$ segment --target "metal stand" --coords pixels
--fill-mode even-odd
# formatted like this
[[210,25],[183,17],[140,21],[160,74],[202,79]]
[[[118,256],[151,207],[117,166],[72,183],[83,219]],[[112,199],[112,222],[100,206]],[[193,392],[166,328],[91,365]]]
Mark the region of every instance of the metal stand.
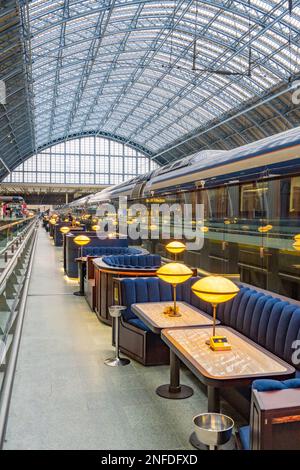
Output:
[[104,362],[107,365],[113,367],[120,366],[124,366],[130,364],[130,360],[126,358],[121,358],[119,355],[119,322],[121,314],[121,310],[125,309],[125,307],[121,307],[117,309],[118,306],[114,306],[109,308],[110,314],[113,318],[115,334],[115,357],[106,359]]
[[184,399],[192,396],[194,392],[192,388],[188,386],[180,384],[180,362],[178,358],[174,352],[170,350],[170,384],[163,385],[159,386],[156,390],[157,395],[164,398],[173,399]]
[[189,441],[192,446],[198,450],[204,451],[213,450],[236,450],[236,442],[234,437],[232,437],[228,443],[224,445],[220,446],[209,446],[200,442],[197,437],[196,432],[193,432],[190,437]]
[[220,389],[209,385],[208,387],[207,385],[208,405],[208,412],[215,413],[220,413]]
[[84,296],[84,281],[83,268],[83,264],[85,264],[81,261],[78,261],[79,280],[79,285],[80,287],[79,291],[73,293],[74,295],[79,296]]

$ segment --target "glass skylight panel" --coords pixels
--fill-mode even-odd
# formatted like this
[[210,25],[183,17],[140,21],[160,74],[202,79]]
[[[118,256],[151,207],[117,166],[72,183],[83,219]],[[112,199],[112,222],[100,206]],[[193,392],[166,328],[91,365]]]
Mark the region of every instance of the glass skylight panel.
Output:
[[[281,24],[277,23],[258,36],[260,28],[255,27],[255,21],[263,22],[265,13],[269,13],[279,4],[274,0],[252,0],[252,32],[254,61],[263,65],[253,68],[251,79],[192,72],[192,44],[194,32],[195,4],[188,7],[187,2],[153,1],[144,3],[136,18],[139,4],[126,0],[117,0],[95,60],[90,68],[90,54],[96,23],[102,18],[104,26],[107,15],[107,10],[102,14],[102,5],[96,0],[73,1],[69,5],[69,17],[66,23],[62,65],[57,76],[57,60],[62,29],[63,1],[32,1],[29,5],[32,27],[33,74],[36,112],[35,119],[37,143],[43,144],[49,137],[62,136],[70,122],[69,131],[75,134],[84,130],[110,130],[117,134],[122,134],[142,143],[140,131],[145,127],[158,129],[165,126],[175,133],[186,132],[188,121],[184,120],[185,114],[194,113],[187,130],[192,131],[195,127],[195,118],[209,121],[216,112],[220,114],[265,91],[287,76],[291,63],[295,70],[299,68],[297,49],[292,45],[290,58],[287,48],[278,51],[286,42],[289,23],[297,30],[300,23],[299,8],[295,6],[292,17],[285,15]],[[248,25],[247,9],[244,2],[233,2],[222,13],[216,4],[199,4],[198,21],[199,32],[210,23],[209,28],[198,41],[197,68],[210,67],[235,71],[248,70],[247,48],[239,53],[236,46],[241,35],[245,34],[244,45],[246,40]],[[170,18],[176,7],[175,19],[176,30],[169,34]],[[84,72],[88,72],[85,89],[81,93],[80,86]],[[282,6],[273,13],[272,18],[279,17],[284,10]],[[208,114],[206,100],[211,94],[215,96],[210,101],[211,110]],[[161,140],[153,136],[154,146],[159,147]],[[158,109],[162,109],[163,117],[156,114]],[[56,99],[52,100],[54,89],[57,94]],[[76,110],[75,116],[71,115],[72,108]],[[228,49],[229,44],[234,46],[235,50]],[[179,17],[184,12],[183,19],[178,22]],[[180,112],[183,124],[179,124]],[[98,90],[102,91],[96,101]],[[96,37],[95,47],[99,42]]]

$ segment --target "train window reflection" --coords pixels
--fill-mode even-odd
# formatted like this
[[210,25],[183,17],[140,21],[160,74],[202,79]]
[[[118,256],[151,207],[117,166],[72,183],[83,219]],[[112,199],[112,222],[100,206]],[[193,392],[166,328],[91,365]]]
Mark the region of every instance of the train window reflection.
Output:
[[290,212],[294,215],[299,215],[300,211],[300,177],[292,177],[291,180],[290,201]]
[[262,218],[266,217],[266,208],[265,199],[267,195],[268,189],[268,185],[265,183],[253,183],[249,184],[241,185],[240,200],[240,213],[243,218]]

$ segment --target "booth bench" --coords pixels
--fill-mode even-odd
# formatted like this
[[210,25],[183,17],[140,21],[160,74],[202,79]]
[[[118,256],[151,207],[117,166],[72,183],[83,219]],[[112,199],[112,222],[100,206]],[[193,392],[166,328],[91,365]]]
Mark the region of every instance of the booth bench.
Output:
[[[236,297],[230,301],[219,305],[217,313],[218,318],[222,324],[232,328],[296,368],[296,377],[300,377],[300,365],[293,364],[292,357],[294,350],[294,342],[300,339],[300,306],[298,302],[292,303],[285,299],[264,291],[260,291],[240,284],[240,290]],[[138,278],[134,279],[117,279],[120,294],[119,303],[128,307],[122,314],[120,329],[120,347],[123,352],[145,365],[168,363],[169,351],[158,335],[154,335],[149,329],[132,311],[131,307],[134,303],[172,301],[172,287],[157,278]],[[177,287],[177,300],[186,302],[202,311],[211,315],[212,311],[211,305],[201,300],[191,290],[191,286],[200,278],[194,277]],[[237,389],[234,399],[236,405],[239,400],[239,409],[245,416],[249,411],[250,387]],[[225,396],[230,401],[231,397]]]

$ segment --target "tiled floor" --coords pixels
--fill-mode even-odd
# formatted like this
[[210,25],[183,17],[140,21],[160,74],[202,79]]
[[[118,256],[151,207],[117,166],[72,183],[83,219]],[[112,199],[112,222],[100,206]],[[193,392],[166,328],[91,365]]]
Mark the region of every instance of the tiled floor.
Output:
[[[104,359],[112,355],[111,328],[100,323],[90,310],[84,299],[71,295],[78,286],[64,278],[62,266],[62,249],[54,247],[44,230],[40,230],[28,300],[24,327],[8,423],[5,449],[183,449],[190,449],[189,437],[193,429],[192,422],[193,416],[206,410],[207,401],[196,380],[189,371],[182,371],[182,382],[193,386],[195,393],[191,398],[180,401],[166,400],[155,395],[155,388],[169,379],[168,366],[146,368],[132,361],[130,365],[122,368],[110,368],[104,365]],[[231,409],[230,414],[235,417]]]

